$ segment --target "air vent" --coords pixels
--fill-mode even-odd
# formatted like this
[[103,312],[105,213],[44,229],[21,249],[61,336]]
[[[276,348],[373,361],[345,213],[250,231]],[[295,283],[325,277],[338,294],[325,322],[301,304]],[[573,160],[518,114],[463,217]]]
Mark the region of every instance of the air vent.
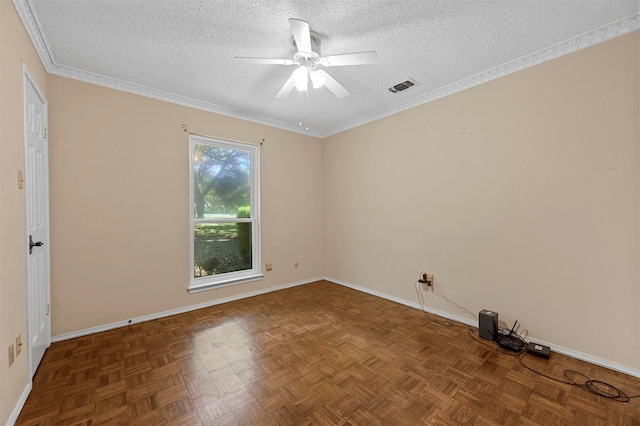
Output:
[[418,84],[419,83],[414,80],[409,79],[409,80],[403,82],[395,85],[389,88],[388,90],[392,93],[397,93],[403,91],[412,87],[413,86]]

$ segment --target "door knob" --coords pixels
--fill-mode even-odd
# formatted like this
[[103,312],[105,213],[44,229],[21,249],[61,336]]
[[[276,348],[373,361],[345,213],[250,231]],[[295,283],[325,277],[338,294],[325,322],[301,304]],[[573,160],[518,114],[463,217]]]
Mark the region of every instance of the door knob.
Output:
[[39,247],[43,246],[43,242],[36,242],[34,243],[31,234],[29,237],[29,254],[32,254],[32,251],[34,246]]

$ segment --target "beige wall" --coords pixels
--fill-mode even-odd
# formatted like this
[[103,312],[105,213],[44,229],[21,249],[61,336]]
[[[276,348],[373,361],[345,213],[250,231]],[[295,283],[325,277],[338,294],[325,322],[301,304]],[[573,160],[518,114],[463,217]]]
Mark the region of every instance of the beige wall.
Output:
[[[48,76],[50,112],[50,164],[52,296],[52,335],[57,335],[254,291],[322,276],[322,145],[318,139],[56,76]],[[182,123],[190,132],[253,143],[266,142],[261,148],[262,258],[273,262],[273,271],[265,273],[264,280],[193,294],[186,293],[189,275],[189,192],[188,133],[183,132]]]
[[27,334],[25,255],[25,207],[24,190],[18,189],[17,182],[17,169],[24,170],[23,119],[23,61],[42,92],[46,95],[46,79],[45,72],[12,3],[2,0],[0,4],[0,424],[5,424],[29,382],[27,355],[27,350],[23,350],[12,366],[8,368],[7,348],[20,333],[25,343]]
[[[496,310],[509,326],[517,319],[532,337],[633,368],[640,368],[639,317],[639,85],[638,58],[639,32],[635,32],[326,139],[324,152],[325,200],[325,276],[417,303],[414,284],[422,270],[434,274],[436,289],[474,313],[484,308]],[[427,294],[430,307],[461,316],[466,316],[433,294]]]

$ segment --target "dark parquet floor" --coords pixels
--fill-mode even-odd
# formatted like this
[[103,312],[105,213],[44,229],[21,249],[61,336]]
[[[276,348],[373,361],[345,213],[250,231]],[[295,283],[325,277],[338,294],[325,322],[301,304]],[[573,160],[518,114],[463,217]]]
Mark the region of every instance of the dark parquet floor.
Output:
[[[446,327],[426,319],[423,312],[331,283],[322,281],[204,309],[52,344],[35,376],[32,391],[16,424],[21,425],[429,425],[475,424],[480,425],[640,425],[640,399],[622,403],[544,378],[526,369],[516,357],[499,353],[473,339],[465,326]],[[549,361],[525,356],[523,362],[554,377],[563,378],[564,369],[576,369],[595,379],[610,382],[630,395],[640,393],[640,380],[554,353]]]

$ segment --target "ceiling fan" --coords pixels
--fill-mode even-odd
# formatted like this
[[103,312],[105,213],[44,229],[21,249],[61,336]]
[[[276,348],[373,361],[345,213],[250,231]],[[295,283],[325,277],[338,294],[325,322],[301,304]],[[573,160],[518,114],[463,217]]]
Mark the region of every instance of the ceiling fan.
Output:
[[278,92],[276,98],[281,99],[288,96],[295,86],[299,91],[307,91],[310,80],[314,89],[326,86],[337,98],[342,99],[349,95],[348,91],[325,71],[318,67],[326,67],[373,64],[379,63],[376,51],[369,51],[322,57],[320,53],[321,39],[319,35],[311,32],[308,22],[290,17],[289,22],[297,50],[292,59],[279,59],[244,57],[235,57],[236,60],[244,63],[255,64],[280,65],[296,65],[296,69]]

